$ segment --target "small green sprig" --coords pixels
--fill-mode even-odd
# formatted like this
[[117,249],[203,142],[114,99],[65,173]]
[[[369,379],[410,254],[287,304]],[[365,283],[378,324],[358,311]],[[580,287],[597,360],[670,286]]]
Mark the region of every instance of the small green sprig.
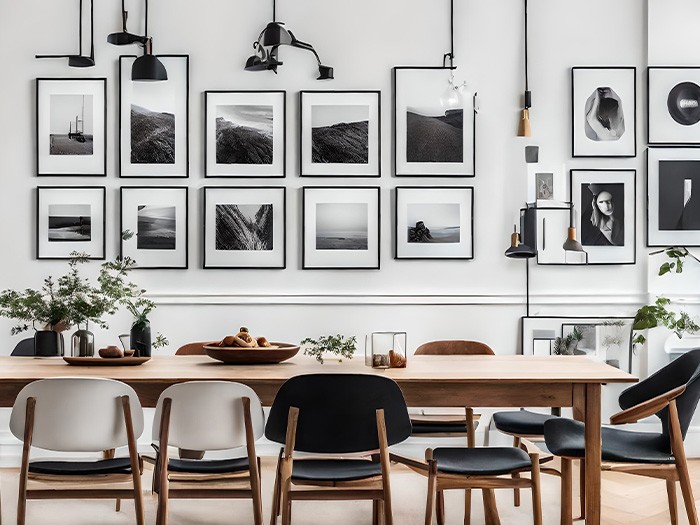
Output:
[[327,352],[350,359],[353,355],[356,349],[356,337],[354,336],[347,338],[338,334],[339,335],[319,336],[318,339],[306,338],[301,341],[299,345],[312,345],[304,349],[304,355],[308,355],[313,357],[323,365],[323,360],[322,353]]

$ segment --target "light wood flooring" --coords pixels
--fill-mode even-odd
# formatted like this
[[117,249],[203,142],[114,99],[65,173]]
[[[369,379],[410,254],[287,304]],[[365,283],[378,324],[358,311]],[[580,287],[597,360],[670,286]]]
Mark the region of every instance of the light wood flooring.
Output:
[[[603,473],[603,524],[665,525],[669,523],[665,485],[663,481],[615,473]],[[27,525],[116,525],[135,523],[132,501],[122,502],[122,511],[116,514],[112,500],[60,501],[28,501]],[[215,525],[252,524],[251,503],[246,500],[170,500],[170,525],[200,524]],[[362,525],[371,523],[371,504],[367,502],[294,502],[293,523],[297,525]],[[426,479],[400,467],[394,467],[392,474],[392,486],[395,524],[400,525],[423,524],[426,493]],[[497,491],[498,506],[503,525],[519,525],[533,523],[529,495],[525,490],[522,507],[513,507],[512,490]],[[13,525],[16,521],[17,469],[1,469],[0,474],[2,501],[2,520],[5,525]],[[545,474],[543,481],[543,506],[544,524],[559,524],[559,479]],[[265,524],[269,523],[270,499],[273,481],[275,458],[263,458],[263,493]],[[463,496],[461,491],[446,492],[446,515],[448,524],[462,525]],[[145,497],[147,525],[155,523],[156,498],[150,495],[151,470],[144,473],[144,489],[149,491]],[[690,465],[696,503],[700,504],[700,460],[692,460]],[[475,493],[472,524],[484,523],[480,498]],[[678,489],[681,523],[687,523],[680,494]],[[578,501],[575,497],[574,506],[577,513]]]

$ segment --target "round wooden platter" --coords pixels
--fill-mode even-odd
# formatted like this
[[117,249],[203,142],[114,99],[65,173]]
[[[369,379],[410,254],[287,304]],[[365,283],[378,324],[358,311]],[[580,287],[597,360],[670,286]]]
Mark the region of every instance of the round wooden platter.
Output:
[[226,364],[276,364],[291,358],[297,354],[300,348],[298,345],[287,343],[275,342],[271,342],[271,347],[265,347],[246,348],[240,347],[221,347],[213,345],[204,345],[204,350],[208,356]]
[[148,357],[121,357],[113,358],[91,357],[78,357],[64,356],[63,358],[69,365],[84,366],[136,366],[147,362],[152,358]]

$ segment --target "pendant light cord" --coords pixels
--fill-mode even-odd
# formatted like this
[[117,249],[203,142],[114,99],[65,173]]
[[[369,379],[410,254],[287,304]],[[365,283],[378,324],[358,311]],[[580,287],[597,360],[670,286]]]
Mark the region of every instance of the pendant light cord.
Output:
[[80,0],[79,5],[79,55],[82,55],[82,41],[83,19],[83,0]]
[[445,67],[449,59],[449,67],[454,69],[454,0],[450,0],[450,52],[443,54],[443,67]]
[[524,58],[525,80],[525,101],[524,108],[531,108],[531,93],[529,89],[528,59],[528,0],[524,0]]
[[148,18],[149,8],[149,4],[148,0],[145,0],[145,33],[144,33],[147,38],[149,36],[148,29]]
[[273,17],[272,19],[274,23],[276,20],[276,0],[273,0]]

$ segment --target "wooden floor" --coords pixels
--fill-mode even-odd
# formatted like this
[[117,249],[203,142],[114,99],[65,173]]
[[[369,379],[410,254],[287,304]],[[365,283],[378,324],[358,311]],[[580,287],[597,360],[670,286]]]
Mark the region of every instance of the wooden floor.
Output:
[[[665,485],[662,481],[614,473],[603,473],[603,524],[665,525],[669,523]],[[32,501],[28,502],[27,525],[101,525],[134,524],[133,502],[124,502],[120,513],[114,511],[114,501]],[[215,525],[252,524],[251,503],[245,500],[232,501],[212,500],[175,500],[170,503],[170,525],[200,524]],[[371,523],[371,504],[367,502],[295,502],[292,521],[296,525],[362,525]],[[392,473],[392,487],[395,524],[400,525],[422,524],[426,493],[426,479],[397,466]],[[497,491],[498,505],[503,524],[518,525],[532,523],[529,495],[525,494],[522,507],[514,508],[512,501],[512,491]],[[0,473],[2,496],[2,522],[9,525],[16,523],[16,502],[18,470],[4,468]],[[543,476],[543,504],[544,524],[559,524],[559,478]],[[462,525],[463,496],[459,490],[446,493],[447,524]],[[273,482],[274,460],[266,457],[263,461],[263,496],[266,525],[269,522],[270,498]],[[697,506],[700,501],[700,460],[693,460],[690,465]],[[149,492],[146,498],[146,524],[155,523],[155,499]],[[472,524],[483,523],[483,514],[477,498],[474,503]],[[144,488],[150,488],[150,470],[144,474]],[[679,490],[679,510],[683,508]],[[688,522],[681,510],[682,523]]]

